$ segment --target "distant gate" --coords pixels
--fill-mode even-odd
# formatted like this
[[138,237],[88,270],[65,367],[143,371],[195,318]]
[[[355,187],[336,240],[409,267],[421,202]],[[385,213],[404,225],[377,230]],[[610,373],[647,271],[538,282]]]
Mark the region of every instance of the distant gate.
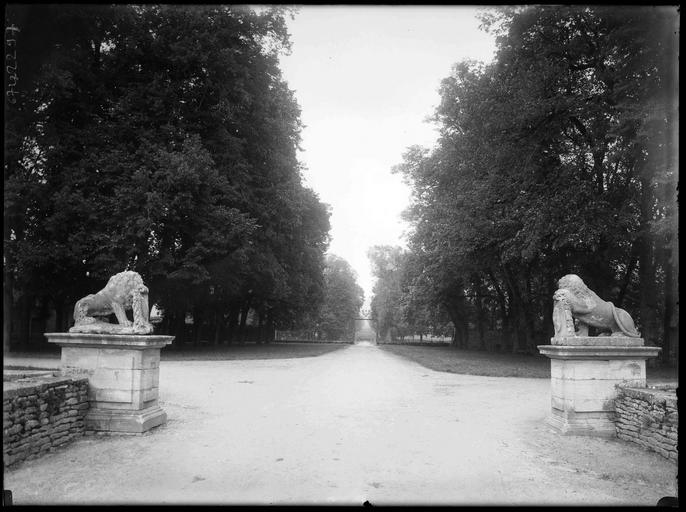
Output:
[[363,318],[356,318],[355,321],[355,325],[354,342],[363,341],[367,341],[376,343],[377,339],[377,334],[373,324],[374,324],[373,319]]

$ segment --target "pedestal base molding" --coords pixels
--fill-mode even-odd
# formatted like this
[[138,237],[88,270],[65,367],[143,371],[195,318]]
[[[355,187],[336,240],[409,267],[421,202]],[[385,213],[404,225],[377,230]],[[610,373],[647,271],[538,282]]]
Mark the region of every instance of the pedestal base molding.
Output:
[[61,346],[61,368],[64,373],[80,373],[88,378],[90,409],[85,418],[86,430],[100,432],[141,433],[166,422],[166,413],[158,406],[160,349],[171,343],[174,338],[169,336],[73,333],[46,333],[49,342]]
[[657,356],[661,348],[643,346],[643,339],[639,338],[617,336],[599,337],[587,337],[551,338],[551,345],[543,345],[538,347],[541,354],[545,355],[551,359],[551,411],[547,421],[549,425],[562,434],[577,435],[587,435],[599,437],[616,437],[614,400],[617,394],[616,384],[629,384],[635,387],[646,387],[645,362],[647,358]]

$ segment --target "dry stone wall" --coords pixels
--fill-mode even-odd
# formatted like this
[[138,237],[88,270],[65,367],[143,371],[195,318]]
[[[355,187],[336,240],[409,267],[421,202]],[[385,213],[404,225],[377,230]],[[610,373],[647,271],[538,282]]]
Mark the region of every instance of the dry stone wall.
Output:
[[84,419],[89,407],[87,378],[58,376],[42,378],[38,380],[4,382],[3,397],[3,460],[6,467],[23,460],[37,457],[84,434]]
[[678,413],[676,391],[668,386],[659,386],[655,388],[634,388],[618,385],[615,403],[617,436],[621,439],[633,442],[653,451],[674,462],[678,462]]

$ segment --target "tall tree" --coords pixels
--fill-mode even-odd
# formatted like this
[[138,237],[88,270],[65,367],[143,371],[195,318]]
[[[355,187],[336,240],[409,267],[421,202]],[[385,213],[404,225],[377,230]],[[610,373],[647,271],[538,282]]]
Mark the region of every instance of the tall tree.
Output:
[[325,292],[323,304],[319,318],[319,330],[330,340],[352,340],[354,336],[355,320],[359,315],[364,299],[363,289],[358,285],[356,273],[347,261],[333,254],[329,254],[326,259],[326,266],[324,274],[325,284]]
[[373,296],[371,302],[371,315],[377,327],[379,338],[387,342],[396,337],[405,335],[406,326],[402,313],[402,272],[404,260],[406,253],[399,247],[383,245],[371,247],[368,251],[368,255],[372,268],[372,274],[376,279],[373,289]]
[[566,273],[579,273],[600,296],[632,310],[650,344],[660,341],[660,312],[666,299],[659,292],[668,266],[660,262],[656,227],[667,225],[674,211],[669,193],[655,194],[661,183],[673,185],[674,167],[663,155],[658,166],[646,164],[666,152],[665,142],[675,123],[654,105],[666,105],[664,98],[673,97],[674,52],[664,51],[670,47],[670,35],[676,12],[670,8],[634,8],[536,6],[500,9],[484,16],[484,26],[496,33],[498,50],[495,61],[488,65],[470,62],[459,63],[441,85],[442,99],[435,116],[442,134],[434,151],[410,148],[396,170],[414,187],[414,202],[407,215],[415,227],[410,248],[421,257],[437,285],[433,294],[452,312],[453,321],[465,329],[482,310],[481,298],[490,297],[499,305],[501,325],[513,333],[511,349],[531,351],[550,334],[550,298],[557,278]]
[[165,330],[179,329],[187,312],[195,313],[198,339],[203,327],[213,327],[215,340],[237,312],[255,309],[266,326],[276,321],[292,321],[321,296],[323,259],[328,241],[328,211],[315,194],[303,186],[296,154],[301,126],[299,108],[278,67],[278,56],[290,50],[282,6],[256,11],[242,6],[91,6],[93,7],[31,6],[20,12],[27,27],[34,21],[41,30],[24,32],[25,61],[41,63],[25,73],[18,106],[6,107],[12,134],[5,140],[12,158],[6,159],[5,288],[18,297],[44,296],[66,305],[102,286],[110,274],[129,268],[139,271],[150,285],[152,297],[165,310]]

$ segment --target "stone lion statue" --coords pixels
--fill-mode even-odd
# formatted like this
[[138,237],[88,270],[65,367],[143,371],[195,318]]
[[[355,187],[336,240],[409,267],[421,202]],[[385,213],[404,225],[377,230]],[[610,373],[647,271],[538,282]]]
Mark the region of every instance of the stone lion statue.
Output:
[[555,329],[555,337],[577,336],[574,326],[575,319],[578,330],[578,336],[588,336],[588,327],[591,326],[598,329],[602,335],[640,337],[640,333],[636,329],[633,319],[625,310],[616,307],[610,302],[602,300],[593,291],[588,288],[580,277],[572,273],[561,278],[558,282],[558,290],[554,293],[553,298],[555,303],[553,311],[553,321]]
[[[74,315],[75,325],[68,331],[84,333],[146,334],[153,332],[153,327],[149,320],[148,290],[139,274],[133,271],[126,271],[113,275],[103,289],[94,294],[90,294],[76,302],[74,309]],[[118,324],[111,324],[105,320],[112,312],[116,316]],[[133,323],[128,319],[125,313],[131,309],[133,313]]]

